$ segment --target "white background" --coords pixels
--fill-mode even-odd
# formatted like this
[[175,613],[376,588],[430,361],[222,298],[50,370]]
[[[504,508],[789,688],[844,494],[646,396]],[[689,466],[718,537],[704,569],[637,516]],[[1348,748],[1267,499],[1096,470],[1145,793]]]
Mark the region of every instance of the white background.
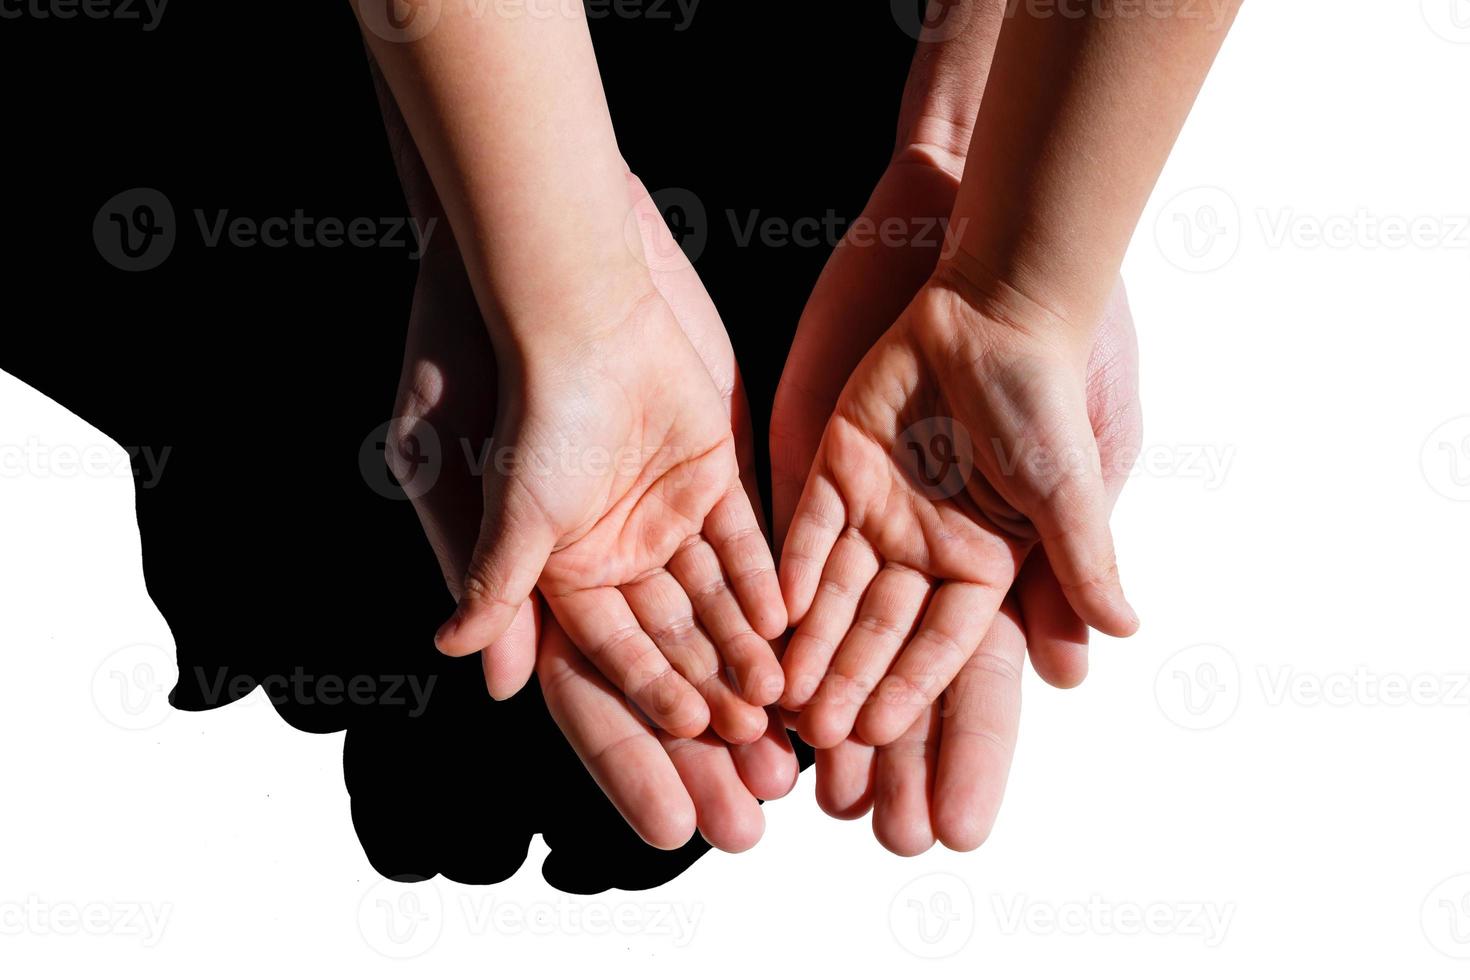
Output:
[[[1028,675],[1022,738],[1006,806],[991,841],[978,852],[899,859],[880,849],[865,822],[837,823],[818,812],[809,773],[789,798],[768,805],[766,839],[744,856],[711,855],[663,889],[583,898],[562,897],[539,880],[540,841],[515,879],[490,888],[384,883],[370,870],[351,832],[341,769],[342,738],[291,731],[260,697],[204,715],[174,714],[163,699],[173,679],[170,632],[145,596],[126,460],[109,476],[67,474],[66,452],[120,454],[102,434],[7,376],[0,375],[0,647],[8,656],[0,696],[6,796],[0,811],[0,971],[18,975],[193,976],[204,965],[221,974],[399,976],[416,967],[447,976],[706,973],[717,975],[818,963],[829,976],[922,969],[953,976],[1237,977],[1246,972],[1463,977],[1470,959],[1469,641],[1464,634],[1470,550],[1470,132],[1462,108],[1470,83],[1470,5],[1460,0],[1248,3],[1144,216],[1125,267],[1141,336],[1147,451],[1115,519],[1126,582],[1145,624],[1134,640],[1096,642],[1093,676],[1079,691],[1053,692]],[[46,446],[57,465],[19,459],[24,446]]]

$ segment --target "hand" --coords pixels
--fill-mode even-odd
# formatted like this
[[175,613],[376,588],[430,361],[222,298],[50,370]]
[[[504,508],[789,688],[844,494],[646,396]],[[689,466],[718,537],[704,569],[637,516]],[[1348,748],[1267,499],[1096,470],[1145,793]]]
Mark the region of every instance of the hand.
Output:
[[[696,827],[713,846],[728,851],[744,850],[759,840],[765,823],[757,799],[776,799],[790,790],[797,776],[796,760],[783,726],[774,723],[752,744],[728,746],[713,738],[681,739],[653,731],[567,639],[555,620],[528,601],[506,632],[482,653],[488,682],[498,664],[535,660],[548,709],[593,776],[641,838],[656,847],[675,848],[686,842]],[[389,460],[404,483],[412,486],[414,503],[451,591],[457,596],[470,562],[470,547],[483,507],[480,478],[459,446],[484,447],[494,425],[497,383],[495,359],[456,246],[447,239],[424,258],[415,294]],[[748,415],[727,336],[693,269],[677,255],[654,270],[654,281],[727,403],[742,473],[750,473],[751,447]],[[645,247],[667,257],[676,246],[641,184],[629,179]],[[437,480],[416,486],[407,461],[420,455],[430,431],[443,452]],[[414,161],[401,152],[400,167]]]
[[[740,474],[729,408],[662,294],[655,289],[632,307],[584,333],[575,350],[536,350],[512,371],[502,366],[502,394],[485,481],[485,515],[458,609],[435,639],[442,652],[461,655],[487,648],[513,621],[535,585],[573,642],[661,728],[677,736],[694,737],[709,727],[730,743],[754,742],[767,727],[764,709],[780,695],[782,675],[767,640],[785,630],[785,613],[772,560]],[[514,661],[493,658],[488,672],[492,693],[503,698],[521,687],[533,667],[529,655]]]
[[[851,376],[829,422],[782,553],[782,584],[797,631],[787,650],[787,708],[805,708],[800,732],[819,749],[836,745],[854,729],[869,744],[885,745],[907,731],[968,661],[1035,542],[1041,541],[1071,606],[1084,621],[1115,636],[1132,633],[1137,621],[1120,592],[1107,522],[1109,506],[1085,395],[1089,349],[1073,349],[1035,309],[972,291],[947,259]],[[881,679],[885,690],[869,700]]]
[[[853,820],[872,810],[874,834],[887,849],[902,855],[920,854],[938,840],[954,850],[973,850],[987,839],[999,810],[1018,733],[1022,663],[1028,648],[1037,673],[1055,686],[1069,687],[1081,682],[1087,670],[1087,628],[1077,620],[1061,591],[1041,549],[1029,554],[1019,578],[977,649],[942,695],[898,740],[877,749],[854,738],[816,753],[816,799],[827,814]],[[1138,450],[1141,418],[1137,394],[1137,354],[1132,322],[1121,286],[1100,325],[1088,372],[1088,408],[1102,460],[1109,502],[1115,501]]]
[[[1020,663],[1027,648],[1038,674],[1054,686],[1073,687],[1086,676],[1088,632],[1062,595],[1042,549],[1030,554],[1016,584],[982,644],[943,697],[899,742],[878,750],[852,738],[816,753],[816,799],[827,813],[854,820],[875,806],[874,831],[887,848],[901,854],[919,853],[937,838],[957,851],[976,848],[988,834],[1002,798],[1019,721]],[[866,247],[844,241],[830,259],[806,307],[777,393],[771,423],[772,473],[776,537],[783,540],[828,419],[851,371],[927,280],[948,244],[930,237],[895,247],[879,242]],[[1140,442],[1135,336],[1121,285],[1098,332],[1089,370],[1089,404],[1110,496],[1115,500]],[[909,146],[897,154],[875,189],[862,216],[872,226],[897,218],[904,227],[919,228],[952,210],[963,162],[939,147]]]

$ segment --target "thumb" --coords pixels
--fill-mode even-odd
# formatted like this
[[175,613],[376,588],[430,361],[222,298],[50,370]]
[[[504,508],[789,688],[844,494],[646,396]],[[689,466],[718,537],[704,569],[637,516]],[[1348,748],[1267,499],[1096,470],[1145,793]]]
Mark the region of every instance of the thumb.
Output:
[[1110,503],[1090,426],[1072,426],[1076,438],[1068,441],[1080,450],[1057,456],[1064,461],[1029,516],[1040,535],[1045,554],[1072,609],[1087,625],[1113,636],[1131,636],[1137,629],[1140,621],[1123,593],[1109,523]]
[[[475,548],[470,558],[456,610],[435,634],[435,646],[443,653],[456,657],[486,650],[508,630],[527,603],[558,536],[521,482],[494,471],[486,475],[484,512]],[[512,677],[491,677],[491,672],[520,674],[520,658],[486,658],[487,681],[495,697],[508,697],[525,681],[528,671],[511,688]]]

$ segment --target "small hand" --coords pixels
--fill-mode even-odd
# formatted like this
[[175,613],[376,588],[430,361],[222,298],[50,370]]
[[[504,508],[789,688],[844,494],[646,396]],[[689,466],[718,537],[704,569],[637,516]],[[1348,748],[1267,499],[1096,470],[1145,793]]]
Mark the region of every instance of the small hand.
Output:
[[[853,737],[816,753],[816,798],[826,813],[844,819],[855,819],[873,809],[873,832],[887,849],[906,856],[921,853],[937,840],[954,850],[971,850],[985,841],[998,814],[1018,733],[1021,699],[1021,670],[1028,648],[1036,671],[1054,686],[1069,687],[1081,682],[1087,670],[1087,628],[1076,619],[1040,548],[1029,554],[1019,578],[982,641],[938,702],[931,706],[893,743],[876,748]],[[1115,500],[1136,457],[1140,434],[1135,336],[1122,288],[1118,289],[1099,328],[1088,371],[1088,409],[1102,460],[1109,501]]]
[[[663,294],[657,290],[584,335],[576,350],[538,353],[502,376],[500,407],[485,475],[485,515],[459,607],[435,639],[442,651],[459,656],[486,648],[511,624],[533,586],[538,588],[570,638],[658,727],[683,738],[697,736],[711,725],[722,738],[740,744],[758,739],[767,726],[764,708],[779,696],[783,678],[767,640],[783,632],[786,617],[772,560],[740,473],[730,409]],[[489,681],[497,697],[514,693],[529,675],[533,663],[529,657],[496,664]]]
[[[728,851],[745,850],[759,839],[765,822],[756,800],[777,798],[788,792],[796,779],[796,760],[783,726],[772,723],[754,743],[729,746],[707,736],[685,740],[654,732],[568,640],[554,620],[531,599],[519,610],[511,628],[481,654],[491,691],[507,665],[535,661],[547,707],[592,775],[640,836],[655,847],[674,848],[686,842],[696,827],[713,846]],[[483,508],[481,478],[461,446],[484,447],[494,427],[497,381],[496,362],[457,249],[445,238],[424,258],[415,294],[389,458],[400,478],[413,486],[413,500],[451,592],[458,596]],[[751,447],[748,418],[729,340],[693,269],[676,258],[653,270],[655,282],[727,403],[742,469],[749,472]],[[629,179],[647,249],[677,249],[642,186]],[[421,453],[431,430],[440,451],[438,478],[421,486],[413,480],[409,461]]]

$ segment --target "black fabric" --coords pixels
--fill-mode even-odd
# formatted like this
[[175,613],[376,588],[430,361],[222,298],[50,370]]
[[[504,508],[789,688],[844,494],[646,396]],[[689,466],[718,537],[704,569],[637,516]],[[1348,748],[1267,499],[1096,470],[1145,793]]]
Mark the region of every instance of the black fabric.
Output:
[[[8,131],[4,322],[0,329],[0,366],[130,447],[170,453],[161,479],[136,493],[147,586],[176,639],[181,673],[173,704],[194,711],[243,695],[253,681],[271,677],[281,717],[305,732],[347,731],[343,766],[355,828],[371,864],[385,875],[493,883],[519,868],[532,833],[544,833],[552,851],[542,870],[552,885],[574,892],[649,887],[677,875],[707,849],[699,839],[673,854],[645,847],[605,800],[546,716],[534,685],[503,705],[486,696],[477,659],[447,660],[432,650],[432,632],[452,606],[410,503],[389,500],[363,479],[361,446],[391,412],[415,270],[406,248],[208,246],[208,226],[220,218],[406,216],[355,23],[347,2],[262,7],[206,3],[169,5],[153,29],[127,19],[10,19],[0,33]],[[751,220],[857,215],[886,161],[913,42],[888,4],[829,0],[772,5],[704,0],[681,30],[679,17],[626,19],[594,13],[593,30],[623,153],[650,189],[687,188],[702,202],[707,242],[696,264],[730,329],[750,394],[762,461],[768,408],[798,315],[831,245],[739,244]],[[177,242],[157,269],[125,273],[103,259],[93,238],[93,219],[111,196],[138,187],[160,190],[174,210]],[[378,678],[383,696],[372,707],[323,704],[289,682],[332,676]],[[426,711],[391,703],[383,678],[406,673],[435,686]]]

